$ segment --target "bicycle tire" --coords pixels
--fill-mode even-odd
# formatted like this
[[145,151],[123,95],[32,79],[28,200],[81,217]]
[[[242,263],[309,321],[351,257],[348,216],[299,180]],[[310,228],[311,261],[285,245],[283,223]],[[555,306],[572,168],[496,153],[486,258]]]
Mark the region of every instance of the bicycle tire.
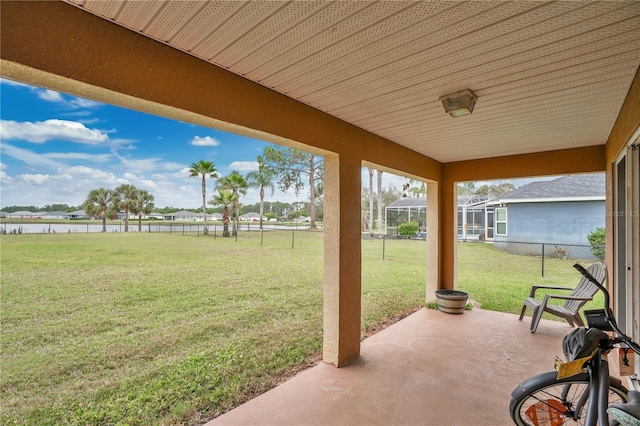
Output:
[[[574,409],[575,404],[585,391],[588,391],[589,381],[589,375],[584,373],[568,378],[557,380],[557,371],[551,371],[531,378],[520,384],[511,394],[512,398],[510,402],[510,415],[515,424],[521,426],[539,426],[555,424],[583,425],[588,399],[581,408],[577,414]],[[620,380],[610,376],[609,399],[610,403],[627,402],[627,389],[621,384]],[[536,404],[541,404],[547,408],[551,417],[556,417],[553,421],[546,417],[536,421],[530,417],[533,413],[527,414],[527,410],[537,411],[532,407]],[[562,396],[562,391],[566,391],[566,397]]]

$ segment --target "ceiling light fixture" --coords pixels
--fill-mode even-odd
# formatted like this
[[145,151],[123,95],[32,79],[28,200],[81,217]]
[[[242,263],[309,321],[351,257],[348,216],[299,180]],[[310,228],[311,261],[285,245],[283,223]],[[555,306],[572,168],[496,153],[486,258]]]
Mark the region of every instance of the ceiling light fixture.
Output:
[[440,97],[440,99],[446,112],[453,117],[457,117],[471,114],[474,108],[477,97],[469,90],[465,90],[457,93]]

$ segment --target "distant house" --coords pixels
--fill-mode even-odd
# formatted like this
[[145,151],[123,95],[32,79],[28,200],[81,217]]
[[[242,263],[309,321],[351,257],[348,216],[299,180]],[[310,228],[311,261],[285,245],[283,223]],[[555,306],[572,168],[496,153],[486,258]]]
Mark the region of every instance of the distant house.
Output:
[[142,217],[144,217],[150,219],[162,220],[164,219],[164,215],[160,213],[154,211]]
[[176,212],[170,213],[164,215],[164,220],[172,220],[170,221],[184,220],[191,221],[204,220],[202,213],[196,213],[189,211],[180,211]]
[[[259,222],[260,220],[260,213],[250,212],[240,216],[239,219],[240,221],[255,222]],[[262,216],[263,221],[267,221],[266,217]]]
[[64,213],[63,218],[66,219],[88,219],[89,217],[84,210],[76,210],[78,211]]
[[[572,175],[541,182],[535,182],[525,185],[498,199],[493,200],[488,203],[494,206],[494,245],[498,248],[506,248],[506,242],[531,243],[547,243],[552,249],[557,246],[564,250],[569,257],[581,257],[585,256],[571,256],[572,245],[590,245],[587,235],[598,228],[605,228],[605,174],[588,174],[586,175]],[[530,246],[531,254],[539,254],[541,249]],[[580,253],[589,253],[582,249]],[[525,250],[523,245],[520,250]]]
[[42,217],[44,219],[63,219],[66,217],[64,217],[67,213],[63,211],[55,211],[53,212],[45,212]]
[[21,211],[18,211],[14,212],[5,214],[7,218],[30,219],[39,219],[43,217],[43,215],[47,212],[41,212]]
[[[189,211],[177,211],[179,212],[169,213],[163,216],[164,220],[177,221],[204,221],[204,214],[200,212],[197,213]],[[223,217],[218,212],[213,214],[207,214],[207,220],[219,220]]]

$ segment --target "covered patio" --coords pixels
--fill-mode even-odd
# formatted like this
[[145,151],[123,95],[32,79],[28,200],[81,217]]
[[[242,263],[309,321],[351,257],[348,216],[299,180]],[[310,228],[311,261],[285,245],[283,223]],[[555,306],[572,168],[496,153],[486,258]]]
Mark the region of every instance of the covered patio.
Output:
[[528,321],[519,321],[516,315],[476,309],[457,315],[446,314],[439,311],[424,308],[363,341],[360,356],[346,367],[337,369],[323,363],[304,371],[278,387],[211,421],[206,425],[437,425],[506,425],[511,423],[508,410],[511,391],[523,380],[536,374],[552,370],[555,355],[562,356],[561,341],[571,327],[565,322],[543,320],[536,335],[529,332]]
[[[0,75],[14,80],[318,153],[325,158],[323,364],[218,420],[222,423],[317,424],[340,423],[507,424],[508,392],[524,377],[550,368],[566,324],[549,324],[533,335],[512,316],[476,310],[455,318],[424,310],[361,344],[361,169],[368,166],[427,182],[425,299],[433,299],[435,290],[456,288],[457,182],[582,173],[606,172],[606,261],[617,314],[628,334],[640,340],[640,247],[638,154],[640,143],[640,2],[507,1],[459,2],[421,1],[341,2],[249,1],[245,2],[109,1],[70,0],[50,2],[1,2],[2,45]],[[473,113],[453,118],[444,112],[441,98],[470,90],[477,100]]]

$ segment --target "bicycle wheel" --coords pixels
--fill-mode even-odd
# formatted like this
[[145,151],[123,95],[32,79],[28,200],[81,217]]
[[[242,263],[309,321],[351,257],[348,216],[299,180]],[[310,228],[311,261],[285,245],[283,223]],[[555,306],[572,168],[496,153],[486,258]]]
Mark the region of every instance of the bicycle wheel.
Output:
[[[512,398],[510,404],[510,414],[515,424],[522,426],[536,426],[583,425],[588,403],[589,377],[586,373],[565,379],[557,380],[557,373],[553,371],[531,378],[519,385],[512,393]],[[626,402],[627,398],[627,390],[617,378],[611,377],[609,391],[609,403]]]

